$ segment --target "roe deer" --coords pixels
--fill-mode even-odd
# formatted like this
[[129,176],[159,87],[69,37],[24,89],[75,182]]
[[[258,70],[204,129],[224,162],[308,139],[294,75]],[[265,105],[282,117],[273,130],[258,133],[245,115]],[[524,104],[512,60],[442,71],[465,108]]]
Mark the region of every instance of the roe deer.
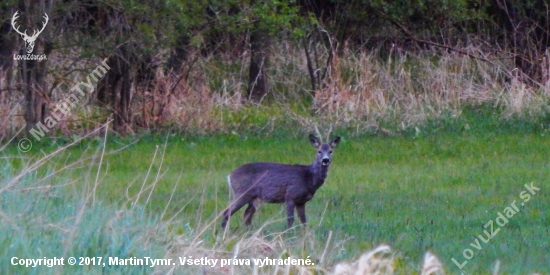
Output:
[[323,184],[326,178],[331,160],[332,150],[340,141],[340,137],[336,137],[328,144],[322,144],[319,139],[310,134],[309,138],[310,142],[317,150],[317,157],[311,165],[294,165],[260,162],[244,164],[233,171],[228,177],[228,184],[233,193],[233,200],[223,213],[222,228],[226,227],[229,218],[245,204],[249,204],[244,213],[245,226],[250,227],[253,216],[261,202],[286,204],[287,220],[288,228],[292,227],[294,220],[294,211],[296,207],[301,223],[306,225],[305,203],[312,199],[315,193]]

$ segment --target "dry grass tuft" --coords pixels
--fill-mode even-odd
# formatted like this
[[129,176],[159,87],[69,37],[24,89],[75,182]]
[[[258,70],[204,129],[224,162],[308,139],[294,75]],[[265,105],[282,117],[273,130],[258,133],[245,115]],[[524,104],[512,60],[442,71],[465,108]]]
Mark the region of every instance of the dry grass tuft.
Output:
[[378,275],[387,274],[393,274],[394,272],[393,256],[390,247],[387,245],[379,245],[379,246],[370,251],[365,252],[359,259],[359,260],[351,264],[345,263],[341,263],[336,265],[334,269],[334,275],[367,275],[374,274]]
[[440,261],[435,255],[430,252],[426,252],[422,263],[421,271],[420,275],[443,275],[445,274],[444,270],[443,265]]

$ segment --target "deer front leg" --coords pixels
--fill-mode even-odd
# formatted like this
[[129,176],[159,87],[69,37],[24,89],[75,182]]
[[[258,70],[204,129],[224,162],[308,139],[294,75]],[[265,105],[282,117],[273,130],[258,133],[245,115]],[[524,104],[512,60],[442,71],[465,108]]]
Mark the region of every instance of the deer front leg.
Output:
[[287,221],[288,226],[289,228],[292,227],[294,220],[294,215],[295,203],[291,200],[287,200],[286,203]]
[[305,227],[307,221],[306,220],[305,207],[305,203],[303,204],[296,205],[296,209],[301,222]]

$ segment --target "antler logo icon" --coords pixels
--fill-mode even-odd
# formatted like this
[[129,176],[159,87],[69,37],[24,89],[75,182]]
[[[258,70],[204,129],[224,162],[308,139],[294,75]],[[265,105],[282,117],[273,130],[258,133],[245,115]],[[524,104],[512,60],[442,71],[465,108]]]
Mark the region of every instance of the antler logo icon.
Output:
[[25,42],[25,45],[27,53],[32,53],[34,48],[35,42],[38,36],[45,28],[48,22],[49,18],[47,14],[45,13],[44,17],[45,21],[43,23],[42,29],[40,30],[34,30],[32,35],[30,36],[26,35],[27,29],[23,32],[19,31],[19,26],[16,26],[16,21],[18,17],[19,19],[18,11],[13,15],[11,23],[13,28],[16,32],[20,34]]

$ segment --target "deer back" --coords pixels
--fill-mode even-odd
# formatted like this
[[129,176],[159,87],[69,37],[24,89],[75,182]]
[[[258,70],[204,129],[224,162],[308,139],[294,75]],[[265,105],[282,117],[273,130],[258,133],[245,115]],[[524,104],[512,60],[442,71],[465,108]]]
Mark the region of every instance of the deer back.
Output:
[[274,202],[282,202],[288,192],[303,192],[309,189],[312,184],[313,176],[308,165],[291,165],[275,163],[262,162],[245,164],[239,167],[232,172],[230,176],[231,186],[236,196],[248,195],[261,197],[263,201]]

